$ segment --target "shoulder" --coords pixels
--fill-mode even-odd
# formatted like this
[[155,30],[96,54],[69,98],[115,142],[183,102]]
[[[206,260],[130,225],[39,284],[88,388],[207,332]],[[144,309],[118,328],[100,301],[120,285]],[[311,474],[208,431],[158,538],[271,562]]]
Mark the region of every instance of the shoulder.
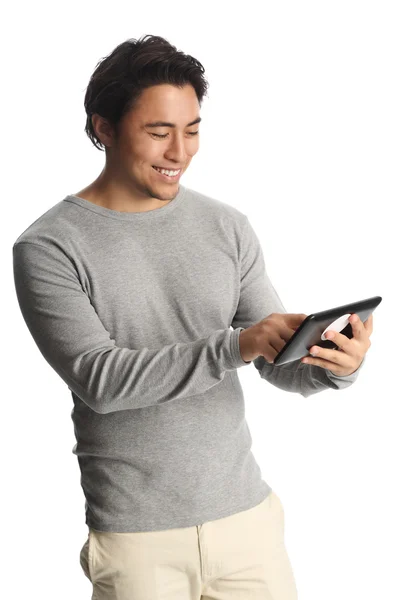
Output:
[[205,194],[187,187],[186,190],[186,195],[189,200],[187,204],[192,212],[199,218],[218,219],[222,218],[235,224],[240,228],[244,227],[247,217],[244,213],[234,206],[223,199],[218,199],[213,196]]
[[68,203],[61,200],[40,215],[23,230],[14,241],[13,247],[20,243],[28,243],[45,246],[62,246],[64,242],[68,241],[74,233],[76,226]]

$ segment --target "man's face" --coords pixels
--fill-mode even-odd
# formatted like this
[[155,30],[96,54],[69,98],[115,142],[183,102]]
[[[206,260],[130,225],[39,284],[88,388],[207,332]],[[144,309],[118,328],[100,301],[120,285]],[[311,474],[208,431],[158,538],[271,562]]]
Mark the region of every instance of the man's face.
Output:
[[[182,174],[188,167],[199,146],[199,123],[189,124],[199,119],[199,103],[194,89],[190,84],[180,88],[167,84],[161,84],[145,89],[132,110],[124,116],[120,124],[118,137],[113,140],[112,147],[108,149],[107,161],[119,180],[124,182],[133,192],[141,196],[169,200],[175,197],[179,189],[179,180]],[[177,176],[169,176],[156,171],[154,166],[179,171]],[[176,126],[174,127],[163,125],[149,126],[157,122],[167,122]]]

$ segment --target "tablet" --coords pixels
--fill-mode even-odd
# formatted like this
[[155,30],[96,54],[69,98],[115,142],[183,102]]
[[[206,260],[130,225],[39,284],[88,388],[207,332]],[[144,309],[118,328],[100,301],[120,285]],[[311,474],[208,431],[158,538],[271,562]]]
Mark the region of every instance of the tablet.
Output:
[[307,316],[285,345],[275,357],[273,364],[280,365],[300,359],[305,356],[309,355],[309,349],[315,345],[325,348],[332,349],[337,349],[338,347],[334,342],[325,338],[324,333],[329,330],[336,331],[346,336],[350,339],[353,337],[352,326],[348,319],[355,312],[364,323],[368,317],[380,303],[382,299],[379,295],[369,298],[327,310],[311,314]]

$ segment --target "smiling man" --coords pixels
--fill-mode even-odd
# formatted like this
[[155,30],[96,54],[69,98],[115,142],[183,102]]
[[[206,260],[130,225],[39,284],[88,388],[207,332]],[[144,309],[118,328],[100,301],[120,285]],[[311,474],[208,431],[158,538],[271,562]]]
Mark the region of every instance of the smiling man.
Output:
[[[85,95],[86,134],[97,149],[105,149],[106,163],[99,177],[82,190],[64,197],[24,230],[13,245],[15,286],[22,315],[41,353],[71,391],[74,406],[72,413],[76,443],[72,452],[78,457],[89,534],[80,552],[80,565],[92,584],[95,600],[296,600],[297,590],[284,542],[284,514],[281,500],[264,480],[251,449],[252,441],[245,417],[245,404],[237,369],[252,364],[262,379],[280,388],[306,397],[324,390],[346,388],[356,380],[369,334],[361,323],[355,325],[356,334],[339,358],[345,360],[348,346],[353,359],[339,367],[318,357],[319,364],[302,364],[299,360],[279,367],[269,363],[305,318],[304,314],[287,314],[266,272],[261,245],[246,215],[232,206],[179,184],[199,146],[200,106],[207,87],[201,64],[156,35],[123,42],[95,68]],[[61,532],[67,522],[61,513],[57,526]],[[254,327],[268,317],[268,329]]]
[[[115,128],[104,118],[98,114],[94,114],[91,119],[91,125],[106,148],[106,164],[102,172],[95,181],[76,195],[100,206],[122,212],[144,212],[165,206],[178,194],[179,180],[199,148],[199,124],[201,120],[199,100],[192,85],[188,84],[178,87],[168,84],[160,84],[143,90],[133,109],[129,110],[121,119]],[[152,119],[153,115],[160,116],[158,120]]]

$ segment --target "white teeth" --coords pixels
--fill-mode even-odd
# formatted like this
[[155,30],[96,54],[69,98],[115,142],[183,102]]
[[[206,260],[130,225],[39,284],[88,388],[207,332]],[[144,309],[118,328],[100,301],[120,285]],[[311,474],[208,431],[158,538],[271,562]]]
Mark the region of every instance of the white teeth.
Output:
[[161,169],[157,167],[154,167],[156,170],[160,172],[169,176],[173,176],[177,175],[180,171],[180,170],[173,171],[171,170]]

